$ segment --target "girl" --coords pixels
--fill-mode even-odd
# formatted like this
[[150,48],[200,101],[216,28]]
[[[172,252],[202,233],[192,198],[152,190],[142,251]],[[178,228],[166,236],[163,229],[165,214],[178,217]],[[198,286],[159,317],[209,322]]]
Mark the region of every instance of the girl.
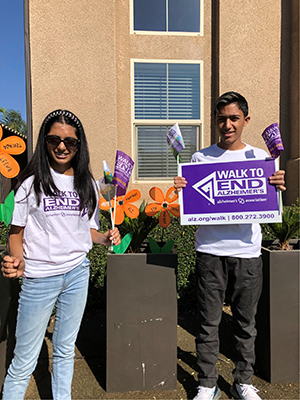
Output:
[[75,342],[86,304],[89,276],[89,262],[86,255],[92,246],[92,242],[109,246],[112,240],[116,246],[120,241],[120,235],[117,228],[103,233],[98,232],[99,220],[96,186],[89,168],[89,154],[85,134],[80,120],[71,112],[64,110],[56,110],[46,117],[41,127],[34,155],[24,171],[19,175],[15,188],[15,207],[11,224],[10,238],[11,256],[5,256],[2,265],[3,275],[8,278],[16,278],[23,275],[23,281],[20,295],[16,333],[16,345],[13,359],[8,371],[3,388],[3,400],[24,398],[31,374],[35,369],[49,319],[55,305],[56,309],[53,337],[52,391],[54,400],[71,399],[71,387],[73,372]]

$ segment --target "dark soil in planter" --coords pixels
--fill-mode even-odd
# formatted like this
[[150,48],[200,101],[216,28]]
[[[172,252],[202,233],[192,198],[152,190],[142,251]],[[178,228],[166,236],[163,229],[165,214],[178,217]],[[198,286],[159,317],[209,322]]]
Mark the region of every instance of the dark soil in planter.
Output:
[[[278,245],[279,241],[277,240],[263,240],[262,245],[262,247],[264,247],[270,250],[282,250]],[[292,249],[291,250],[287,250],[285,251],[299,250],[300,246],[300,240],[296,239],[291,239],[289,243],[292,247]]]

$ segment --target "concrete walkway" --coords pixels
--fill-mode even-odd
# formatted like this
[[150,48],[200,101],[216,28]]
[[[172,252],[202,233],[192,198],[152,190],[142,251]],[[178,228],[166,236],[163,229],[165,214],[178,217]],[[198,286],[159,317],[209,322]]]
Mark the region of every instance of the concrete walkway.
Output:
[[[115,393],[105,393],[105,320],[104,314],[98,311],[88,311],[85,315],[77,341],[74,376],[72,388],[73,400],[78,399],[190,399],[196,395],[196,360],[194,336],[195,322],[195,317],[191,315],[178,316],[178,351],[177,374],[177,389],[170,391],[158,391]],[[25,399],[51,399],[50,376],[52,349],[51,341],[53,321],[52,320],[47,331],[38,366],[29,384]],[[223,340],[224,344],[220,349],[225,351],[219,355],[218,368],[220,377],[218,384],[222,392],[222,399],[228,399],[232,398],[229,390],[232,383],[232,372],[234,365],[230,358],[225,356],[231,348],[231,339],[226,337],[230,322],[230,318],[223,321]],[[277,384],[272,385],[255,375],[252,383],[260,390],[259,394],[262,399],[299,399],[299,385],[295,383]]]

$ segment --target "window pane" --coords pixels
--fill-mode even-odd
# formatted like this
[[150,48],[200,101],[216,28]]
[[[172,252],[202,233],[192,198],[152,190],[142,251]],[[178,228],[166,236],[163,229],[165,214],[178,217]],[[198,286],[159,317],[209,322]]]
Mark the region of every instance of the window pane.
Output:
[[169,68],[169,80],[168,91],[169,95],[168,118],[171,119],[200,119],[200,64],[168,64]]
[[134,0],[134,30],[157,31],[166,31],[166,0]]
[[[168,146],[166,139],[170,126],[137,126],[138,140],[138,178],[171,178],[177,175],[177,163]],[[184,162],[190,162],[192,154],[196,151],[197,141],[197,127],[193,126],[181,126],[180,128],[185,144],[185,148],[181,153],[183,163]]]
[[189,32],[200,32],[200,0],[168,0],[168,31]]
[[135,108],[135,119],[167,119],[167,85],[166,64],[160,63],[135,63],[134,72],[134,86]]

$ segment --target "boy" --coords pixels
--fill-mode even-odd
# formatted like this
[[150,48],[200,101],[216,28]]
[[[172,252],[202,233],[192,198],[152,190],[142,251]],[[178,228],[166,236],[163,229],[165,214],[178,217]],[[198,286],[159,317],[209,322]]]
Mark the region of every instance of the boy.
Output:
[[[222,314],[222,310],[226,288],[230,288],[231,309],[233,314],[234,334],[236,341],[236,353],[235,368],[233,372],[234,382],[231,392],[235,399],[254,400],[259,400],[258,391],[251,383],[255,358],[254,343],[256,335],[255,322],[255,316],[262,286],[261,238],[261,229],[258,223],[251,224],[215,225],[204,226],[200,225],[196,233],[196,268],[197,300],[200,325],[196,339],[197,362],[199,369],[199,381],[198,392],[194,400],[215,400],[220,398],[221,392],[217,385],[218,374],[216,368],[219,352],[218,329]],[[249,124],[248,105],[246,99],[236,92],[226,92],[216,100],[213,120],[220,138],[218,143],[197,152],[192,157],[192,162],[206,162],[244,160],[251,158],[263,159],[269,156],[264,150],[250,146],[242,142],[241,136],[244,128]],[[284,191],[284,171],[277,171],[269,179],[269,183]],[[174,177],[174,187],[179,191],[186,186],[187,182],[184,177]]]

